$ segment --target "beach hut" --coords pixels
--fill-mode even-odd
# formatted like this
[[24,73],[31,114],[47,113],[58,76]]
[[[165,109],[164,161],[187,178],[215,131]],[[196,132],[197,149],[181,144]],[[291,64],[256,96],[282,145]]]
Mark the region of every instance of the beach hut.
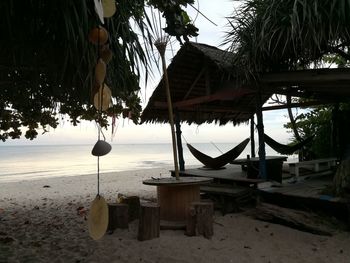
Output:
[[[173,59],[167,70],[170,85],[173,108],[176,117],[177,137],[179,152],[180,169],[184,169],[181,145],[181,139],[180,122],[199,124],[214,122],[223,125],[231,122],[235,125],[245,122],[249,122],[253,117],[257,110],[272,95],[271,91],[265,92],[246,86],[246,82],[238,73],[233,64],[233,54],[209,45],[190,42],[184,44]],[[167,104],[166,103],[164,79],[162,79],[152,95],[147,105],[142,114],[141,119],[141,123],[161,123],[168,122]],[[252,136],[251,146],[255,144]],[[256,151],[252,148],[252,156]]]
[[[305,107],[317,105],[336,103],[346,100],[350,94],[349,86],[350,82],[350,69],[344,68],[311,69],[305,70],[273,71],[260,74],[259,81],[247,79],[237,67],[233,64],[234,54],[209,45],[189,42],[183,45],[173,59],[167,70],[168,72],[173,108],[176,117],[177,135],[179,150],[180,170],[184,168],[181,147],[180,123],[185,121],[189,124],[216,123],[223,125],[230,122],[234,125],[247,122],[257,115],[259,140],[260,176],[266,178],[265,164],[264,137],[262,111],[294,107]],[[161,123],[168,122],[167,108],[164,87],[164,80],[162,79],[156,88],[142,114],[141,119],[142,123]],[[272,94],[280,94],[289,96],[307,98],[307,102],[262,107],[264,103],[270,98]],[[252,156],[254,156],[254,141],[253,132],[254,126],[253,122],[251,127],[252,133]]]
[[[257,115],[257,125],[259,137],[259,156],[258,160],[259,170],[258,176],[264,179],[268,179],[268,175],[264,147],[264,138],[265,140],[262,112],[271,110],[295,107],[304,107],[327,104],[338,103],[350,97],[350,69],[344,68],[337,68],[279,71],[263,73],[259,76],[259,82],[247,80],[233,64],[233,54],[209,45],[189,42],[183,45],[167,68],[173,108],[176,117],[177,139],[180,166],[180,170],[184,170],[180,124],[184,122],[191,124],[216,123],[220,125],[231,123],[235,125],[248,122],[253,119],[255,114]],[[142,123],[168,123],[168,114],[165,94],[164,80],[160,80],[141,116]],[[307,98],[306,102],[296,103],[290,103],[286,105],[262,106],[274,94],[279,94],[296,97]],[[252,156],[254,156],[254,123],[251,122],[251,134]],[[310,166],[310,163],[300,163],[294,166],[290,166],[294,172],[304,165]],[[204,175],[215,178],[223,171],[217,170]],[[319,160],[311,163],[315,170],[325,160]],[[326,159],[328,165],[334,165],[334,159]]]

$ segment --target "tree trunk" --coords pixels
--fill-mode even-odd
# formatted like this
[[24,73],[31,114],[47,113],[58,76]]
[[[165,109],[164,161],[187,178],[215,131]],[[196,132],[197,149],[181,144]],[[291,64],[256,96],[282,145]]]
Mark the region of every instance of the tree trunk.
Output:
[[289,117],[290,119],[291,127],[293,131],[295,137],[299,142],[302,141],[297,128],[296,122],[293,115],[292,110],[290,106],[291,104],[291,96],[289,95],[287,95],[287,101],[288,109],[287,107]]
[[336,173],[333,180],[334,194],[337,196],[350,196],[350,159],[346,159],[348,160],[342,160],[340,164],[337,169]]
[[159,237],[160,233],[160,206],[157,204],[152,203],[148,203],[146,204],[142,204],[140,208],[140,218],[139,220],[138,239],[140,241],[148,240]]
[[128,205],[126,204],[110,203],[112,204],[108,204],[109,212],[109,219],[107,231],[112,232],[117,228],[121,228],[124,229],[128,228]]
[[[292,112],[292,110],[290,106],[291,104],[291,96],[286,94],[287,102],[288,108],[287,106],[288,114],[290,119],[291,127],[293,131],[295,137],[297,141],[301,142],[302,140],[300,136],[298,131],[296,122]],[[302,161],[304,158],[303,154],[304,156],[303,149],[304,148],[303,146],[301,150],[300,150],[298,155],[299,161]]]
[[193,202],[191,205],[190,210],[190,214],[187,220],[186,233],[186,235],[191,236],[203,235],[206,238],[210,239],[213,235],[213,213],[214,211],[212,202]]

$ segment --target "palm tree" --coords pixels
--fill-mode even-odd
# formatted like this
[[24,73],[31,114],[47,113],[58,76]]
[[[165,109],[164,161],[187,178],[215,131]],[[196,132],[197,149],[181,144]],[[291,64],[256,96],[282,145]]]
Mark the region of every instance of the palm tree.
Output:
[[311,1],[305,0],[244,0],[241,6],[229,20],[231,26],[229,31],[226,36],[225,43],[230,45],[230,49],[237,53],[236,59],[236,63],[241,65],[245,71],[255,74],[259,72],[264,72],[272,70],[306,68],[312,63],[318,63],[325,55],[332,54],[337,54],[349,61],[350,59],[349,47],[350,43],[350,2],[345,0],[330,0],[326,1],[320,0]]
[[[300,69],[319,66],[324,58],[328,59],[332,57],[340,58],[344,67],[350,60],[350,2],[346,0],[316,0],[312,1],[306,0],[244,0],[243,4],[229,20],[231,28],[226,37],[225,44],[230,44],[230,49],[236,53],[235,65],[243,71],[248,80],[254,79],[258,81],[260,73],[272,71]],[[341,163],[334,180],[335,193],[339,194],[343,189],[350,189],[350,176],[349,172],[350,160],[346,160]]]

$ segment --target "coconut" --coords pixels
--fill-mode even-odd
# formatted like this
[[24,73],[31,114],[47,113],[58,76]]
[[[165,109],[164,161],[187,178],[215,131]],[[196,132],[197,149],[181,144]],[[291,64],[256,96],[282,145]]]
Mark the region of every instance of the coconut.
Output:
[[107,30],[103,27],[101,25],[90,30],[89,35],[89,41],[94,44],[99,45],[104,45],[108,40],[108,34]]

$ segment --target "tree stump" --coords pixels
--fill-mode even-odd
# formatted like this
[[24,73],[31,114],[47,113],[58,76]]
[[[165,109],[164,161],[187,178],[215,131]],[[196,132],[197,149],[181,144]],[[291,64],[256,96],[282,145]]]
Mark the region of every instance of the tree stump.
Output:
[[109,219],[107,231],[109,232],[113,231],[117,228],[127,229],[128,227],[128,218],[129,220],[128,211],[128,205],[126,204],[114,203],[110,203],[109,205],[108,203],[109,213]]
[[213,216],[214,210],[212,202],[192,202],[190,209],[190,213],[187,219],[186,231],[185,235],[192,236],[202,235],[209,240],[213,235]]
[[140,210],[140,200],[138,196],[128,196],[130,197],[125,196],[124,198],[124,196],[120,198],[120,202],[124,204],[127,204],[128,206],[129,222],[139,218]]
[[140,218],[139,220],[138,239],[140,241],[148,240],[159,237],[160,233],[160,207],[158,204],[152,203],[148,203],[146,204],[142,204],[140,208]]

